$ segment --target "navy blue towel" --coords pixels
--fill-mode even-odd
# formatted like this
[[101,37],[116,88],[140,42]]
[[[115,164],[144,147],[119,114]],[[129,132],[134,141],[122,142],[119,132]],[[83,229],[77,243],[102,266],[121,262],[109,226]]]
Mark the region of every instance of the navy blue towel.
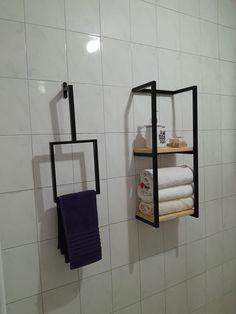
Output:
[[96,192],[92,190],[88,191],[80,192],[60,196],[57,201],[58,223],[58,247],[61,251],[61,254],[64,254],[66,263],[70,263],[70,268],[72,269],[84,266],[100,260],[102,259],[101,244],[98,223],[97,207],[96,200]]

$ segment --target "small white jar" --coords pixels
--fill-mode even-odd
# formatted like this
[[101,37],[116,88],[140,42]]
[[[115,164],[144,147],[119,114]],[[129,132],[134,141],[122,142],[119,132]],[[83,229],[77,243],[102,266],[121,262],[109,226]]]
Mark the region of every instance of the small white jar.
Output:
[[[157,145],[158,147],[162,147],[166,146],[166,135],[165,126],[160,124],[157,124]],[[152,148],[152,125],[146,125],[146,145],[148,148]]]

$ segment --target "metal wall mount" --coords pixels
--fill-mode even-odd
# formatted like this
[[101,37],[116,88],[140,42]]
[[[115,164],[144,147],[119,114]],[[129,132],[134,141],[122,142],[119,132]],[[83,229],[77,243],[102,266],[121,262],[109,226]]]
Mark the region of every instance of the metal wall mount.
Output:
[[55,152],[54,147],[60,145],[87,143],[92,143],[93,145],[94,167],[95,174],[95,178],[96,194],[100,194],[100,184],[99,167],[98,152],[97,139],[79,140],[77,140],[76,130],[75,113],[74,104],[74,100],[73,85],[68,85],[65,81],[63,84],[63,96],[64,98],[68,98],[69,102],[70,123],[71,129],[71,141],[61,141],[51,142],[49,143],[50,159],[51,164],[52,182],[54,202],[57,202],[58,197],[57,190],[56,166],[55,163]]

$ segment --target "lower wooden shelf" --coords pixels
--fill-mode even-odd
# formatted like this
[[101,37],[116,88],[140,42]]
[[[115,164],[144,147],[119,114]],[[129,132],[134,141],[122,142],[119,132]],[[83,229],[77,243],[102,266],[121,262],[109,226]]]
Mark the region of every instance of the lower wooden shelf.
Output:
[[[187,216],[194,214],[194,209],[189,209],[185,210],[168,214],[162,215],[159,216],[159,221],[162,222],[175,219],[180,217]],[[153,223],[154,221],[154,217],[143,213],[137,210],[136,215],[137,216],[148,221]]]

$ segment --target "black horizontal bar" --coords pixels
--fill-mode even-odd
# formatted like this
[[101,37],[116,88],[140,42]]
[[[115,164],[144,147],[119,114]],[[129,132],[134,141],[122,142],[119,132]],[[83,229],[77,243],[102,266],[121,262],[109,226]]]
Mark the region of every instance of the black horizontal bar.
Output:
[[188,87],[181,89],[175,91],[174,94],[177,94],[189,91],[193,91],[195,87],[196,89],[196,86],[195,86],[192,86]]
[[156,225],[152,222],[150,222],[150,221],[143,218],[137,215],[136,214],[136,219],[137,219],[150,225],[155,227]]
[[68,141],[61,141],[51,142],[52,145],[64,145],[69,144],[84,143],[89,143],[97,141],[95,140],[97,139],[92,139],[90,140],[84,140]]
[[132,88],[132,92],[135,93],[139,92],[141,90],[146,88],[147,87],[151,87],[153,83],[154,82],[156,81],[151,81],[149,82],[148,82],[139,86]]
[[[164,90],[156,90],[156,94],[160,95],[164,95],[171,96],[175,94],[175,92],[174,91]],[[142,89],[138,91],[135,93],[144,94],[151,94],[151,89]]]

